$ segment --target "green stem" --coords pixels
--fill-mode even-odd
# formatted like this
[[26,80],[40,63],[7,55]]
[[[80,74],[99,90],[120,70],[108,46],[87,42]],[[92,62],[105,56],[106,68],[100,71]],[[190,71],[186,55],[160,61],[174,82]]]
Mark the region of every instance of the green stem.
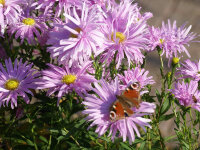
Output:
[[174,74],[176,69],[176,65],[172,67],[172,71],[170,77],[170,82],[168,86],[168,89],[171,89],[172,87],[172,83]]
[[[108,142],[104,141],[104,148],[107,149],[107,143]],[[104,133],[104,138],[106,138],[106,135]]]
[[159,123],[157,123],[157,127],[159,136],[160,138],[160,142],[159,140],[162,150],[166,150],[166,145],[165,147],[163,136],[162,138],[161,132],[159,127]]
[[35,150],[39,150],[38,149],[36,142],[36,139],[34,133],[34,128],[32,128],[31,131],[33,135],[33,138]]
[[166,148],[163,137],[162,138],[161,132],[159,126],[159,122],[160,114],[163,102],[163,98],[165,97],[165,80],[164,69],[164,65],[163,60],[161,55],[162,51],[162,49],[158,48],[158,52],[160,60],[161,66],[160,65],[161,78],[162,76],[161,82],[162,86],[161,88],[162,94],[161,92],[162,97],[159,102],[160,102],[160,105],[158,115],[156,119],[156,124],[158,132],[159,138],[160,136],[160,142],[159,140],[162,149],[165,150]]
[[189,114],[191,119],[191,123],[190,126],[192,127],[194,124],[194,122],[191,109],[190,108]]
[[147,131],[147,138],[148,146],[148,150],[151,150],[151,139],[150,132],[150,128],[148,128]]
[[[77,140],[71,135],[70,136],[70,137],[73,141],[74,139],[74,141],[80,149],[80,147],[81,147]],[[64,129],[64,130],[67,134],[69,131],[65,128]]]
[[[31,131],[33,138],[33,139],[35,150],[39,150],[38,149],[36,142],[36,139],[34,133],[34,126],[32,126]],[[28,119],[30,124],[32,124],[32,121],[29,115],[27,115]]]
[[173,111],[176,118],[177,118],[177,114],[176,109],[174,102],[174,100],[172,101]]
[[184,123],[185,133],[186,131],[185,135],[187,135],[186,140],[188,140],[189,148],[189,150],[192,150],[191,141],[189,133],[189,128],[187,127],[186,118],[186,112],[184,115]]
[[164,69],[164,65],[163,60],[161,55],[159,54],[161,65],[160,69],[162,80],[161,78],[162,84],[162,88],[161,89],[163,93],[165,90],[165,80]]
[[52,136],[51,134],[49,140],[47,150],[50,150],[51,144]]

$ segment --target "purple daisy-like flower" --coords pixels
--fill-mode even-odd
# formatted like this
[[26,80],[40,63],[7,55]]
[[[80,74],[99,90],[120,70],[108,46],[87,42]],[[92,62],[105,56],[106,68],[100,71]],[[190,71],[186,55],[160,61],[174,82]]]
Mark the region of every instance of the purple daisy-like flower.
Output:
[[29,98],[27,95],[27,93],[33,95],[33,94],[30,89],[36,89],[37,87],[36,83],[38,80],[39,73],[37,73],[35,69],[32,69],[32,64],[27,64],[27,62],[26,61],[23,65],[22,60],[22,58],[18,63],[17,59],[15,60],[14,65],[14,67],[12,63],[10,58],[9,60],[5,60],[5,62],[6,70],[0,62],[0,106],[5,106],[5,102],[8,107],[9,102],[11,102],[11,107],[12,109],[17,106],[17,97],[20,96],[22,97],[27,104],[30,102]]
[[176,57],[178,57],[178,53],[180,53],[185,52],[190,58],[190,55],[185,46],[189,46],[189,42],[191,42],[196,38],[196,34],[195,34],[192,32],[190,32],[192,26],[191,25],[187,28],[185,28],[185,24],[184,23],[181,27],[177,27],[176,22],[175,20],[172,25],[169,19],[167,24],[166,25],[163,21],[162,23],[162,27],[160,28],[155,28],[153,27],[149,28],[149,34],[147,38],[149,39],[149,49],[150,51],[154,50],[156,46],[158,46],[163,50],[163,54],[165,53],[167,58],[173,59],[171,58]]
[[15,23],[19,18],[20,15],[22,11],[22,9],[20,5],[25,4],[26,4],[26,1],[24,0],[0,0],[0,30],[2,31],[0,31],[3,35],[5,29],[7,26],[8,25]]
[[106,26],[102,26],[102,31],[104,34],[105,40],[104,45],[105,43],[105,51],[103,55],[102,56],[102,61],[106,62],[109,64],[113,59],[116,53],[116,57],[117,67],[118,69],[122,61],[126,56],[127,58],[129,67],[132,61],[137,64],[142,63],[143,61],[144,56],[141,52],[141,50],[145,48],[145,45],[147,42],[146,36],[147,32],[146,24],[146,20],[153,16],[152,15],[151,13],[146,13],[143,15],[140,14],[137,4],[132,5],[131,2],[126,0],[115,6],[106,13]]
[[96,80],[95,78],[87,73],[86,74],[86,69],[91,65],[90,61],[83,66],[76,65],[76,64],[71,67],[73,68],[68,68],[68,66],[62,67],[62,68],[51,64],[47,64],[50,68],[46,70],[42,71],[42,77],[40,82],[39,83],[38,81],[39,89],[43,89],[48,88],[47,95],[49,96],[58,91],[58,96],[57,94],[58,100],[57,105],[59,105],[59,102],[61,98],[63,95],[73,91],[74,90],[79,96],[83,97],[84,96],[82,95],[87,93],[87,91],[91,90],[91,86],[90,84]]
[[70,8],[74,6],[79,7],[80,7],[83,2],[81,1],[83,0],[40,0],[32,4],[32,6],[37,6],[36,9],[38,9],[45,8],[44,13],[45,14],[47,13],[50,8],[51,10],[53,6],[57,3],[58,3],[56,7],[56,16],[60,16],[60,15],[63,9],[65,13],[69,13],[70,12]]
[[[114,121],[113,122],[110,118],[110,110],[112,106],[113,103],[117,100],[116,96],[120,94],[119,87],[119,83],[117,79],[113,82],[111,84],[102,79],[98,82],[100,83],[95,82],[94,84],[95,88],[92,90],[99,96],[93,95],[87,95],[87,96],[83,102],[87,109],[83,111],[83,113],[89,115],[85,118],[89,121],[92,121],[90,127],[97,126],[96,131],[94,131],[100,135],[98,136],[102,136],[107,130],[110,130],[109,135],[114,142],[115,137],[123,137],[123,141],[126,141],[127,137],[129,138],[129,143],[131,144],[135,139],[135,132],[139,138],[140,134],[137,126],[143,127],[142,128],[146,131],[144,126],[151,127],[149,123],[152,120],[144,118],[141,116],[148,115],[149,115],[154,112],[155,106],[155,104],[144,102],[140,103],[140,107],[138,109],[134,108],[133,107],[134,114],[130,116]],[[119,130],[119,136],[117,133]]]
[[158,45],[161,49],[163,46],[163,44],[165,37],[164,35],[166,34],[162,33],[160,28],[156,28],[152,26],[153,27],[149,27],[149,35],[148,33],[147,37],[149,40],[148,46],[147,50],[150,51],[151,51],[155,50]]
[[[120,80],[121,82],[122,80],[122,85],[120,85],[120,88],[121,90],[125,90],[128,85],[129,87],[132,83],[137,82],[139,83],[140,87],[140,88],[144,88],[146,85],[150,84],[154,84],[155,82],[156,81],[152,80],[153,77],[152,76],[148,77],[147,76],[149,72],[150,71],[145,71],[145,69],[142,69],[138,67],[137,67],[135,68],[134,68],[130,70],[124,71],[124,76],[119,74],[118,76]],[[149,91],[144,91],[140,94],[147,92]]]
[[39,43],[42,38],[43,40],[43,34],[44,36],[47,31],[47,27],[48,28],[43,20],[43,19],[35,17],[25,17],[21,16],[19,21],[18,22],[14,24],[9,26],[8,33],[11,35],[15,34],[15,39],[21,38],[21,45],[24,41],[25,38],[27,40],[29,44],[34,44],[36,43],[35,36],[37,39]]
[[50,34],[50,38],[47,43],[51,45],[53,45],[52,46],[48,48],[48,50],[53,58],[58,57],[58,61],[63,64],[66,63],[70,66],[75,61],[79,61],[80,65],[81,63],[82,65],[85,60],[86,62],[91,55],[93,51],[95,55],[98,50],[98,47],[101,47],[103,43],[103,37],[102,33],[98,30],[98,22],[101,14],[98,11],[95,6],[91,8],[87,8],[89,7],[84,3],[81,11],[81,16],[79,16],[77,12],[75,7],[73,7],[73,16],[67,15],[69,14],[64,14],[67,19],[69,19],[69,23],[63,25],[61,24],[55,24],[55,26],[59,27],[58,31],[56,32],[52,31]]
[[97,5],[103,8],[104,9],[110,9],[112,4],[113,6],[115,4],[116,6],[116,4],[115,0],[87,0],[85,1],[88,5],[92,6],[93,5]]
[[184,81],[181,83],[175,83],[174,89],[170,89],[169,92],[170,90],[179,101],[180,104],[184,106],[188,107],[188,106],[193,108],[199,111],[200,111],[200,91],[198,89],[198,82],[196,81],[191,80],[190,83],[184,83]]
[[199,81],[200,79],[200,60],[195,62],[192,61],[188,59],[184,61],[185,62],[181,64],[182,66],[182,67],[176,69],[178,70],[177,74],[180,75],[182,76],[178,79],[191,78],[195,80],[195,81]]

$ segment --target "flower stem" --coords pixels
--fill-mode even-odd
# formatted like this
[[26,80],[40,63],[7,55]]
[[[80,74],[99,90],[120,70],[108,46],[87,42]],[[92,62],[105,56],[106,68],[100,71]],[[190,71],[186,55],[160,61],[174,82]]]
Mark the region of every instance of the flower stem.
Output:
[[52,135],[50,135],[48,145],[47,150],[50,150],[51,145]]
[[157,123],[158,132],[160,139],[160,143],[162,150],[166,150],[166,147],[164,143],[164,139],[163,138],[159,127],[159,123]]
[[[70,137],[73,141],[74,139],[74,141],[79,148],[81,147],[77,140],[71,135],[70,136]],[[64,130],[67,134],[69,131],[65,128],[64,129]]]
[[148,128],[147,131],[147,138],[148,146],[148,150],[151,150],[151,139],[150,132],[150,128]]
[[162,51],[162,49],[158,47],[157,50],[158,50],[158,54],[160,59],[161,67],[160,65],[161,80],[162,87],[161,88],[162,93],[161,94],[162,96],[159,101],[160,103],[160,105],[157,118],[156,119],[156,124],[158,132],[158,134],[160,138],[160,139],[159,141],[162,149],[165,150],[166,148],[163,137],[162,138],[161,132],[159,126],[159,122],[160,114],[163,103],[163,99],[166,95],[165,94],[165,80],[164,69],[164,65],[163,60],[161,55]]
[[165,80],[164,69],[164,65],[163,60],[161,55],[159,54],[161,66],[160,65],[160,69],[162,80],[161,78],[162,84],[162,88],[161,89],[163,93],[165,89]]

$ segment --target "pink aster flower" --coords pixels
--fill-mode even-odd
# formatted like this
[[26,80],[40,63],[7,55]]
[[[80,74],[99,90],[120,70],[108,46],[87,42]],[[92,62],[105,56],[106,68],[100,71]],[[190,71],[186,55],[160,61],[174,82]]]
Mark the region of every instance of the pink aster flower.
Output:
[[[90,126],[90,127],[97,126],[95,132],[99,134],[99,136],[102,136],[108,130],[110,130],[109,135],[113,141],[117,137],[123,137],[123,141],[126,141],[127,137],[129,138],[129,143],[131,144],[135,139],[135,133],[139,138],[140,136],[138,126],[142,127],[146,132],[145,127],[145,126],[150,127],[151,127],[149,123],[152,120],[148,119],[142,117],[145,115],[149,115],[154,112],[155,106],[155,105],[151,103],[145,102],[140,103],[140,107],[138,109],[134,108],[132,108],[134,112],[134,114],[130,116],[114,121],[111,121],[110,116],[110,109],[112,105],[116,100],[116,96],[120,94],[119,88],[119,84],[117,79],[115,79],[115,81],[110,84],[111,83],[106,83],[106,81],[104,80],[100,80],[99,83],[95,82],[94,84],[95,88],[92,90],[98,95],[87,95],[87,96],[83,102],[87,109],[83,111],[83,113],[88,115],[86,118],[87,120],[92,122]],[[119,131],[119,134],[116,133]]]
[[69,23],[64,25],[56,24],[54,25],[60,28],[58,30],[57,32],[52,31],[50,34],[50,38],[47,43],[51,45],[53,45],[52,46],[48,48],[48,52],[50,52],[52,58],[58,57],[58,61],[62,64],[66,63],[70,66],[75,61],[79,61],[80,64],[83,64],[84,61],[87,61],[90,56],[91,56],[92,52],[96,53],[98,49],[102,45],[103,41],[102,34],[98,29],[98,24],[99,18],[101,14],[98,11],[95,6],[91,8],[87,8],[89,7],[84,3],[81,12],[82,10],[81,16],[79,16],[74,6],[73,9],[73,16],[67,15],[69,14],[64,14],[67,19],[69,19]]
[[116,4],[115,0],[87,0],[85,1],[88,5],[92,6],[93,5],[97,5],[101,7],[106,9],[110,9],[112,4],[113,6],[115,4],[116,6]]
[[192,26],[191,25],[187,28],[185,28],[185,24],[180,27],[177,27],[176,22],[175,20],[172,25],[169,19],[168,21],[168,24],[162,23],[162,27],[160,28],[155,28],[153,27],[149,28],[149,34],[147,38],[149,39],[149,50],[154,50],[156,46],[158,46],[163,50],[163,54],[165,53],[167,58],[173,59],[171,58],[176,57],[178,57],[178,53],[180,53],[185,52],[190,58],[190,55],[186,48],[186,46],[189,46],[189,42],[192,42],[196,38],[196,34],[195,34],[192,32],[190,32]]
[[27,40],[29,44],[35,44],[36,42],[35,37],[36,37],[38,42],[40,42],[40,40],[43,40],[43,36],[47,33],[44,32],[47,32],[47,27],[43,19],[35,17],[25,17],[21,16],[19,21],[16,23],[10,26],[9,25],[8,33],[11,35],[15,35],[15,39],[21,38],[21,44],[23,43],[25,39]]
[[148,49],[146,50],[151,51],[156,50],[156,47],[159,46],[161,48],[163,48],[164,44],[163,43],[165,38],[165,34],[161,32],[161,29],[160,28],[156,28],[153,26],[151,27],[149,27],[149,34],[147,36],[148,40],[149,38]]
[[79,96],[83,97],[83,94],[85,94],[91,89],[90,84],[95,81],[96,81],[94,77],[86,73],[86,69],[92,64],[89,62],[83,66],[73,65],[73,67],[72,68],[68,68],[68,66],[62,67],[62,68],[48,63],[49,69],[42,71],[42,77],[40,82],[38,82],[39,88],[39,89],[43,89],[48,88],[47,96],[48,95],[49,96],[58,91],[58,96],[57,94],[58,100],[57,105],[59,105],[59,102],[61,98],[63,95],[73,91],[74,90]]
[[174,95],[177,99],[178,99],[180,104],[187,107],[191,107],[199,111],[200,111],[200,91],[198,89],[198,82],[196,81],[190,81],[190,83],[184,83],[184,81],[181,83],[175,83],[174,89],[168,90],[171,91]]
[[192,61],[188,59],[184,61],[185,62],[181,64],[182,67],[176,69],[178,70],[177,74],[182,76],[181,77],[181,78],[178,79],[189,78],[191,78],[195,80],[195,81],[199,81],[200,79],[200,60],[195,62]]
[[22,9],[20,5],[25,4],[26,4],[26,1],[24,0],[0,0],[0,31],[3,35],[5,29],[7,26],[8,25],[15,23],[19,18],[20,15],[22,11]]
[[79,7],[81,6],[82,2],[82,0],[38,0],[38,1],[32,4],[32,6],[37,6],[36,9],[46,8],[45,9],[44,14],[46,14],[47,13],[49,9],[53,9],[53,5],[54,7],[56,3],[58,3],[56,7],[56,16],[60,16],[60,15],[63,9],[65,13],[69,13],[70,12],[70,8],[74,6]]
[[[153,77],[152,76],[148,77],[147,76],[149,72],[150,71],[145,71],[145,69],[142,69],[138,67],[134,68],[132,70],[128,70],[124,72],[124,76],[119,74],[118,76],[120,80],[121,82],[122,80],[122,85],[120,85],[120,89],[123,90],[125,90],[126,87],[131,85],[132,83],[137,82],[139,83],[141,88],[143,88],[147,85],[149,84],[153,84],[155,83],[154,80],[152,80]],[[149,91],[143,91],[143,93],[147,92]]]
[[105,14],[107,14],[106,19],[106,26],[102,26],[102,32],[104,33],[105,41],[104,40],[105,47],[105,51],[102,56],[102,61],[107,62],[108,64],[113,60],[115,53],[116,55],[117,69],[121,65],[122,59],[126,58],[127,57],[129,67],[132,61],[133,62],[137,64],[139,64],[143,62],[143,60],[144,56],[141,51],[145,48],[145,44],[147,43],[147,40],[145,36],[147,34],[146,21],[148,19],[153,15],[151,13],[147,13],[143,15],[140,14],[137,4],[133,5],[132,5],[130,1],[126,0],[126,1],[120,3],[120,5],[117,5],[111,9]]
[[9,60],[5,60],[5,63],[6,69],[3,67],[1,63],[0,64],[0,106],[5,106],[6,103],[7,107],[10,101],[11,103],[11,108],[17,107],[17,97],[20,96],[22,97],[27,104],[30,102],[29,98],[27,94],[27,93],[33,95],[33,94],[30,89],[36,89],[37,87],[36,83],[38,80],[39,73],[38,72],[37,74],[35,69],[32,69],[32,64],[27,64],[27,62],[26,61],[23,65],[22,60],[22,58],[18,63],[17,59],[15,60],[14,65],[14,67],[12,63],[10,58]]

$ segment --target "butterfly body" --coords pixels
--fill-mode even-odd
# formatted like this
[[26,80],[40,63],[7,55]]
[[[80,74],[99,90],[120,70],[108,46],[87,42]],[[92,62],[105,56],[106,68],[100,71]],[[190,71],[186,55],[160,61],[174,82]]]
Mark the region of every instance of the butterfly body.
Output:
[[119,96],[117,94],[117,100],[111,105],[110,110],[110,117],[111,121],[114,121],[122,119],[126,117],[128,117],[134,114],[133,110],[131,109],[134,107],[139,108],[140,100],[140,95],[139,90],[140,92],[140,87],[139,83],[135,82],[130,86]]
[[192,98],[194,103],[197,103],[197,100],[195,96],[193,94]]

